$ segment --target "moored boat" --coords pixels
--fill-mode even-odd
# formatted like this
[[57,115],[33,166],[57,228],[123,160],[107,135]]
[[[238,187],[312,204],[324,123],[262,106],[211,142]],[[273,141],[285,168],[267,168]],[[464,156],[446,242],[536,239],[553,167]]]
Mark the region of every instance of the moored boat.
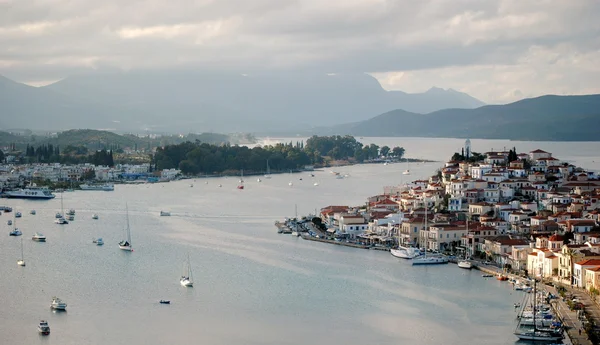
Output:
[[128,208],[126,204],[126,230],[125,228],[127,239],[120,242],[119,243],[119,248],[122,250],[129,251],[133,251],[131,240],[130,227],[129,223]]
[[55,310],[66,310],[67,306],[67,303],[66,303],[59,298],[55,296],[56,297],[53,297],[51,304],[51,308]]
[[34,241],[41,242],[46,242],[46,236],[38,232],[36,232],[32,237],[33,242]]
[[467,260],[460,260],[458,263],[458,267],[460,268],[467,269],[471,269],[473,266],[472,262],[471,262]]
[[50,328],[47,321],[43,320],[41,320],[38,325],[37,328],[39,333],[43,335],[46,335],[50,334]]
[[99,184],[95,185],[89,184],[84,184],[80,185],[80,189],[82,190],[89,191],[114,191],[114,185],[109,183],[105,183],[107,184]]
[[33,199],[51,199],[56,197],[48,188],[44,187],[38,187],[33,186],[25,188],[14,191],[10,191],[4,192],[3,196],[10,198]]

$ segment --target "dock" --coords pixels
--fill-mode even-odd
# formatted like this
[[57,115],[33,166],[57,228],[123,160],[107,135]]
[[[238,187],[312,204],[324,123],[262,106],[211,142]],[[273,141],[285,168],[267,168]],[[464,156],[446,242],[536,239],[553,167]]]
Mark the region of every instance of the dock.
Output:
[[370,249],[371,247],[366,245],[362,245],[358,244],[345,242],[341,241],[329,240],[327,239],[314,237],[307,234],[301,234],[301,237],[306,240],[333,244],[343,246],[365,249]]

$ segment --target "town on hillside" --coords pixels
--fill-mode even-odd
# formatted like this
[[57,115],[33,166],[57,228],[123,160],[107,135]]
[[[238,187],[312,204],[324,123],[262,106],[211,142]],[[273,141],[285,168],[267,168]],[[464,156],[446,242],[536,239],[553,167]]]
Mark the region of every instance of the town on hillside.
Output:
[[[398,247],[413,247],[431,252],[486,261],[509,272],[548,279],[586,289],[597,294],[600,289],[600,178],[594,173],[562,161],[548,152],[538,149],[528,153],[517,153],[516,150],[487,152],[473,160],[468,144],[428,180],[418,180],[399,186],[385,186],[382,194],[369,197],[363,205],[356,207],[333,205],[322,208],[319,216],[312,220],[308,237],[316,237],[338,243],[382,249]],[[308,218],[296,222],[310,222]]]

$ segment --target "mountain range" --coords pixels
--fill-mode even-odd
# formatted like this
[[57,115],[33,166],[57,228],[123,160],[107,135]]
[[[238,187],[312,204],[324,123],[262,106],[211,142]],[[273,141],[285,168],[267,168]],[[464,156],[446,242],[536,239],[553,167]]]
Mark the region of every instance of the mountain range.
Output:
[[105,129],[120,132],[188,133],[195,132],[252,132],[264,135],[352,134],[358,136],[406,136],[476,138],[526,140],[570,140],[593,141],[600,140],[600,95],[566,96],[550,95],[527,99],[504,105],[487,105],[464,93],[436,88],[416,94],[384,90],[376,79],[366,74],[335,74],[288,73],[251,75],[182,71],[133,71],[88,74],[70,77],[45,87],[31,87],[0,76],[0,130],[24,128],[35,130],[59,131],[76,128]]
[[366,74],[344,74],[334,75],[302,73],[289,73],[248,75],[200,72],[164,71],[133,71],[89,74],[69,77],[53,84],[38,88],[24,85],[0,76],[0,129],[20,128],[54,130],[77,128],[110,129],[124,131],[152,130],[158,132],[205,132],[209,131],[232,132],[273,131],[331,125],[366,120],[377,114],[401,108],[411,112],[424,113],[449,108],[474,108],[485,104],[471,96],[451,89],[432,88],[426,92],[413,94],[384,90],[376,79]]
[[425,114],[418,114],[401,110],[390,111],[367,120],[335,126],[310,129],[310,134],[349,134],[357,136],[373,136],[392,137],[396,136],[465,138],[560,141],[600,141],[600,95],[565,96],[548,95],[527,99],[504,105],[488,105],[473,109],[447,109]]

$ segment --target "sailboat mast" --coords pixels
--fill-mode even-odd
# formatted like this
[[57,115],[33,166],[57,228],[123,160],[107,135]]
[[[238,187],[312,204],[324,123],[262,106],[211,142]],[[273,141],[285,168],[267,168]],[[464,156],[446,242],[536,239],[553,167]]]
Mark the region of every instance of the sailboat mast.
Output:
[[130,247],[131,245],[131,241],[130,228],[129,219],[128,210],[128,206],[126,202],[126,224],[127,238],[127,242],[128,240]]

